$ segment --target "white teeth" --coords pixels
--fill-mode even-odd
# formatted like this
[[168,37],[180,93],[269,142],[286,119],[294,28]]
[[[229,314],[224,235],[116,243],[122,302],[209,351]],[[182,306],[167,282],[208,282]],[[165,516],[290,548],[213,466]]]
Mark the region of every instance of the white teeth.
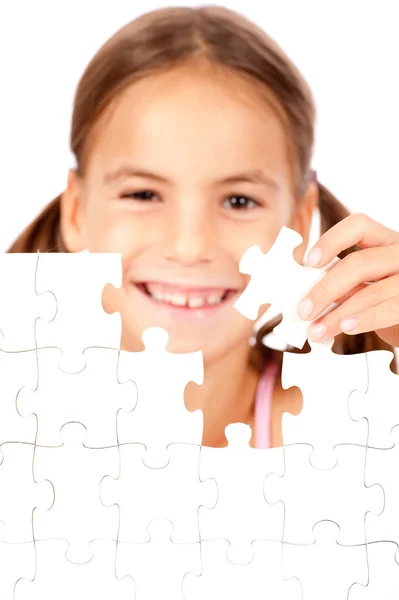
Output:
[[219,304],[222,300],[222,296],[209,296],[207,299],[207,303],[212,305]]
[[169,296],[168,297],[168,301],[172,303],[173,304],[180,306],[185,306],[186,304],[186,297],[182,294],[181,294],[176,293]]
[[159,301],[162,301],[164,299],[164,295],[158,291],[152,291],[154,292],[149,292],[151,296],[155,299]]
[[166,293],[162,292],[157,289],[151,289],[147,285],[147,290],[150,295],[158,301],[163,302],[182,307],[187,306],[190,308],[199,308],[205,305],[216,305],[221,303],[224,294],[204,296],[189,296],[180,292]]
[[190,297],[188,300],[188,304],[189,308],[197,308],[203,306],[205,303],[205,298],[201,297]]

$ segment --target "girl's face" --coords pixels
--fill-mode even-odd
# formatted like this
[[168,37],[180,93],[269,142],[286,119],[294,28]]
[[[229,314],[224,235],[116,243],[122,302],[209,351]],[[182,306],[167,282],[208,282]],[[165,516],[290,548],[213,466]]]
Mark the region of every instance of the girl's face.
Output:
[[[168,331],[170,338],[168,349],[173,352],[203,351],[204,361],[220,358],[228,353],[248,352],[253,325],[232,306],[251,278],[239,272],[239,261],[248,247],[258,244],[264,253],[270,249],[283,224],[299,230],[305,241],[296,257],[300,258],[306,246],[316,194],[314,185],[298,211],[291,194],[291,172],[284,129],[274,111],[262,100],[254,87],[232,75],[218,80],[211,75],[180,68],[165,74],[149,77],[131,85],[105,113],[96,126],[90,141],[85,178],[81,181],[71,170],[62,202],[62,232],[67,248],[73,252],[87,248],[93,252],[119,252],[123,254],[123,287],[108,301],[108,308],[117,306],[123,321],[123,348],[133,351],[142,349],[141,334],[149,326],[160,326]],[[269,306],[263,305],[260,315]]]

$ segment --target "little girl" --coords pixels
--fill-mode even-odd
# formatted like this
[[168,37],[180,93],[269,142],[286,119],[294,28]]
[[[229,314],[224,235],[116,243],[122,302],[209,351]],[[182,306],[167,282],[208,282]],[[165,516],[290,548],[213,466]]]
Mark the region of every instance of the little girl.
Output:
[[[314,208],[319,207],[323,234],[308,259],[311,266],[323,266],[338,254],[342,259],[302,302],[300,315],[314,324],[308,335],[314,339],[336,336],[335,351],[349,354],[399,345],[399,234],[363,215],[350,215],[326,188],[318,182],[310,166],[314,141],[315,109],[312,94],[299,71],[272,39],[246,18],[224,7],[209,6],[193,8],[178,7],[151,11],[123,27],[104,44],[87,67],[75,94],[70,147],[76,159],[76,168],[69,171],[66,190],[52,201],[11,247],[9,252],[117,252],[123,254],[123,285],[117,293],[104,299],[104,309],[121,311],[123,326],[121,347],[132,352],[142,350],[141,333],[150,326],[160,326],[169,331],[171,352],[203,351],[205,376],[204,385],[188,384],[184,400],[189,410],[201,408],[204,414],[204,446],[225,446],[224,428],[237,420],[252,425],[252,446],[263,447],[282,445],[281,418],[284,411],[298,414],[303,400],[299,388],[283,390],[280,383],[281,353],[262,346],[262,339],[280,320],[276,320],[259,330],[255,347],[249,344],[254,325],[232,307],[250,279],[239,272],[239,261],[247,248],[257,244],[265,253],[271,248],[283,224],[298,231],[305,241],[295,252],[296,261],[303,262]],[[340,305],[321,320],[316,318],[334,301]],[[263,305],[259,317],[269,307]]]

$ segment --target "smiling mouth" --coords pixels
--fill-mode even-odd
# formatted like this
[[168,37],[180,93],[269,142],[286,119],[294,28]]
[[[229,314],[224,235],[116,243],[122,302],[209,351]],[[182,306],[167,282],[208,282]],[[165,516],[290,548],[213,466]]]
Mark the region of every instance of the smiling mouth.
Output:
[[167,289],[163,286],[159,284],[148,282],[134,283],[138,289],[151,299],[160,304],[168,305],[176,308],[192,310],[195,309],[210,309],[221,305],[237,294],[237,290],[233,289],[211,289],[204,291],[195,290],[185,291],[171,287]]

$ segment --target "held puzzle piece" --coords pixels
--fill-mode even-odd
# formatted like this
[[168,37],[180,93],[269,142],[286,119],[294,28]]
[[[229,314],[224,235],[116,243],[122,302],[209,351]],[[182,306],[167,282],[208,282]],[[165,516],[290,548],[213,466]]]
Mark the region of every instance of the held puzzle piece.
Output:
[[[271,304],[270,310],[279,309],[283,316],[283,321],[272,331],[276,336],[289,345],[302,349],[306,341],[309,322],[303,321],[297,314],[297,306],[304,297],[340,259],[336,258],[324,267],[319,269],[299,265],[293,257],[294,250],[303,242],[302,236],[295,231],[283,226],[272,248],[265,255],[257,245],[249,248],[244,254],[240,262],[239,269],[241,273],[252,275],[251,279],[247,287],[233,306],[244,316],[252,320],[257,319],[259,308],[262,304]],[[331,305],[327,311],[336,305]]]
[[[389,361],[379,352],[356,356],[336,356],[329,345],[313,345],[309,355],[285,354],[283,374],[285,385],[299,385],[305,400],[301,415],[284,417],[285,447],[268,450],[249,448],[250,426],[232,423],[225,431],[230,443],[226,448],[202,448],[202,411],[189,412],[184,405],[184,389],[189,380],[201,385],[204,379],[202,351],[178,355],[167,352],[168,332],[156,327],[144,331],[145,352],[120,352],[120,330],[115,318],[100,311],[103,287],[120,284],[120,262],[88,253],[87,261],[58,255],[4,255],[2,272],[8,274],[9,301],[0,305],[0,392],[1,396],[0,551],[6,554],[0,570],[0,594],[5,600],[95,598],[142,600],[157,597],[190,600],[210,598],[273,598],[277,600],[308,600],[332,597],[336,600],[399,598],[398,489],[397,380],[389,371]],[[309,284],[307,270],[290,281],[289,297],[281,299],[285,320],[293,343],[303,340],[303,321],[298,338],[291,300]],[[266,263],[279,278],[268,283],[272,289],[291,274],[293,239]],[[46,261],[46,281],[36,281],[38,293],[34,297],[36,261]],[[297,443],[287,444],[287,424],[293,424]],[[59,277],[63,269],[70,289],[65,292]],[[363,438],[364,425],[374,447]],[[96,263],[94,281],[88,265]],[[259,282],[269,276],[258,271]],[[139,537],[129,537],[133,526]],[[61,331],[56,336],[56,318]]]

